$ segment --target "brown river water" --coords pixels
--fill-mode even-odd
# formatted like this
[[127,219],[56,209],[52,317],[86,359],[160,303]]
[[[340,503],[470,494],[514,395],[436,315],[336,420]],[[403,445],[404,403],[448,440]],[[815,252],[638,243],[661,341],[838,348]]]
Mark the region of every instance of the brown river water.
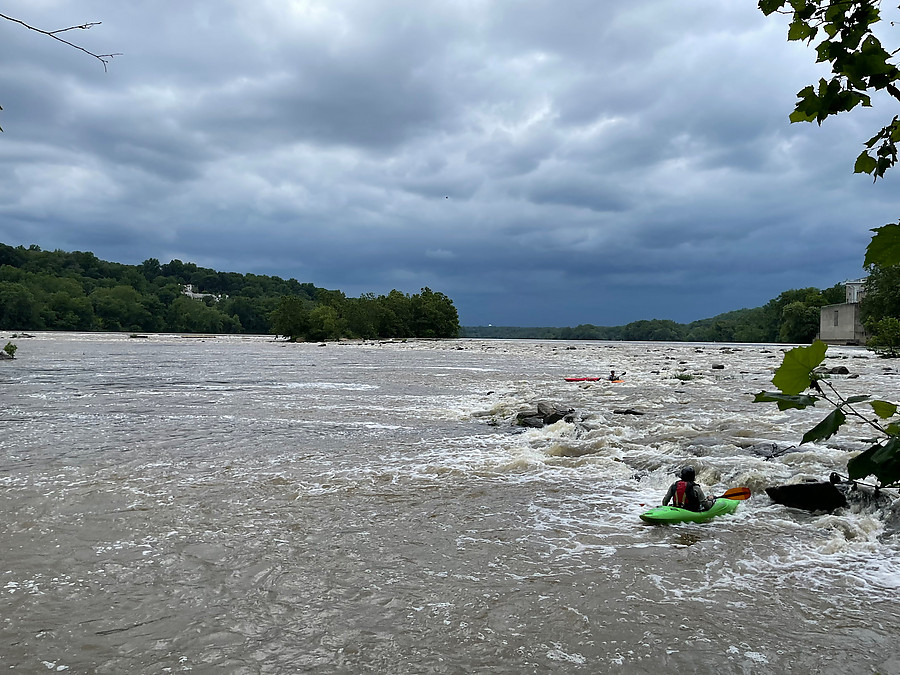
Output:
[[[17,340],[16,360],[0,362],[0,671],[18,673],[436,673],[822,673],[900,673],[898,592],[900,588],[900,528],[891,512],[855,507],[828,514],[792,510],[770,502],[764,487],[846,471],[846,461],[871,435],[859,424],[828,440],[767,460],[759,448],[793,446],[828,410],[786,411],[752,402],[753,394],[768,387],[784,346],[467,340],[293,345],[263,337],[40,333]],[[692,463],[707,493],[745,485],[754,493],[735,513],[703,524],[647,526],[637,516],[658,501],[684,463]],[[847,365],[854,377],[834,378],[844,394],[868,393],[896,401],[897,368],[860,348],[829,348],[828,365]],[[514,416],[542,399],[574,408],[582,421],[526,430],[513,426]],[[564,376],[603,374],[626,370],[625,383],[567,383]]]

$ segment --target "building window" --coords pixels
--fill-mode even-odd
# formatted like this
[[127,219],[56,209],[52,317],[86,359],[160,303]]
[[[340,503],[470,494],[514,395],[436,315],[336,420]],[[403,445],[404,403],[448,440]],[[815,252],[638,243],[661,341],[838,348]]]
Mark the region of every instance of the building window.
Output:
[[833,314],[833,325],[835,326],[839,326],[839,311],[835,310]]

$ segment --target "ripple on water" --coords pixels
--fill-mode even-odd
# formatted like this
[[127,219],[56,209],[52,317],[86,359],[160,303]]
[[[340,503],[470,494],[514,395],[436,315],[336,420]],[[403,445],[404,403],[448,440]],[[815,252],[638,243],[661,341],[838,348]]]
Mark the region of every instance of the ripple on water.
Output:
[[[154,337],[146,343],[101,336],[41,336],[30,342],[7,400],[6,434],[0,435],[0,500],[7,517],[0,524],[0,634],[8,663],[26,671],[62,666],[84,672],[291,672],[296,669],[329,672],[650,672],[675,668],[697,673],[878,670],[900,627],[892,607],[900,576],[896,538],[886,533],[881,513],[805,514],[771,504],[762,491],[768,484],[828,475],[860,447],[854,434],[770,459],[751,452],[754,445],[792,446],[817,414],[782,413],[749,402],[771,377],[778,348],[578,343],[569,351],[558,343],[478,341],[289,346],[264,339]],[[708,492],[747,484],[755,494],[736,513],[703,525],[647,526],[637,516],[661,498],[677,467],[691,462]],[[522,431],[512,425],[515,415],[543,399],[576,407],[582,422]],[[891,399],[892,383],[874,360],[853,363],[861,378],[846,383]],[[603,372],[611,368],[629,372],[625,385],[565,383],[566,374]],[[724,374],[711,371],[713,361],[726,363]],[[771,626],[790,626],[774,639]],[[163,357],[147,368],[150,353]],[[644,415],[617,414],[628,407]]]

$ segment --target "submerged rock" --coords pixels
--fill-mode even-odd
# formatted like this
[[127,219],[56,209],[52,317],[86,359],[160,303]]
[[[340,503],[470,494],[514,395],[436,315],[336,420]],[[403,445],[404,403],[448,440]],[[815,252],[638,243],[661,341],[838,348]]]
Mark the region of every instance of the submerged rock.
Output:
[[801,449],[795,445],[781,448],[777,443],[767,443],[757,443],[747,448],[752,453],[758,456],[768,459],[772,459],[790,453],[801,452]]

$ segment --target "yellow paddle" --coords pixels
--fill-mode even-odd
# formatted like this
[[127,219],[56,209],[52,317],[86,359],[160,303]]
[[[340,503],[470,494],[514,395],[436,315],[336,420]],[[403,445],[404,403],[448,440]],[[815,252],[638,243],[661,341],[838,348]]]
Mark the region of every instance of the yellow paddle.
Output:
[[735,500],[745,500],[751,498],[751,492],[749,488],[745,487],[740,487],[736,488],[733,488],[726,491],[717,498],[725,498]]

